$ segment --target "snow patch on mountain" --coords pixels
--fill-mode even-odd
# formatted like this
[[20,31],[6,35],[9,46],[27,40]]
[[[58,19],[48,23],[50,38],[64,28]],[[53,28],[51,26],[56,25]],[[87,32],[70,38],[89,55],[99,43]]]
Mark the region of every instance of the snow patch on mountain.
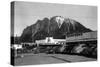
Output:
[[63,23],[65,19],[63,17],[59,16],[55,18],[55,19],[57,23],[59,28],[60,28]]

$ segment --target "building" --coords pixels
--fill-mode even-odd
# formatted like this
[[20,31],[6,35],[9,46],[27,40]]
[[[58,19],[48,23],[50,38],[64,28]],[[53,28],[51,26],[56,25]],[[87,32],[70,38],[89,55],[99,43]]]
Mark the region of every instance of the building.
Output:
[[35,43],[43,45],[60,45],[66,43],[66,39],[53,39],[53,37],[46,37],[46,39],[40,40],[36,40]]
[[93,32],[80,33],[77,34],[73,33],[75,34],[70,34],[66,36],[66,43],[96,43],[97,45],[97,31],[93,31]]

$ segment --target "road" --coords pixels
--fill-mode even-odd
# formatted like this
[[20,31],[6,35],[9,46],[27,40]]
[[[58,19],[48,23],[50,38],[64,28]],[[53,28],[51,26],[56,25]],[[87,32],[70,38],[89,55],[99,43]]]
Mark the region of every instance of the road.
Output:
[[19,65],[17,66],[22,65],[33,65],[42,64],[46,64],[59,63],[66,63],[75,62],[79,62],[92,61],[96,61],[96,59],[84,57],[82,56],[73,55],[69,55],[55,54],[23,54],[25,55],[21,55],[24,57],[19,57],[15,58],[15,64],[16,66]]

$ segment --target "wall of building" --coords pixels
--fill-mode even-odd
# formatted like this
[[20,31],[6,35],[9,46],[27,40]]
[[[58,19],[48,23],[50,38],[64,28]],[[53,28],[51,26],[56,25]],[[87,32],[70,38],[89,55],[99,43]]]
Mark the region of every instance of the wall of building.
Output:
[[89,32],[83,33],[80,35],[76,35],[76,34],[72,36],[66,36],[66,41],[68,42],[72,41],[85,40],[97,40],[97,31],[92,31],[94,32]]

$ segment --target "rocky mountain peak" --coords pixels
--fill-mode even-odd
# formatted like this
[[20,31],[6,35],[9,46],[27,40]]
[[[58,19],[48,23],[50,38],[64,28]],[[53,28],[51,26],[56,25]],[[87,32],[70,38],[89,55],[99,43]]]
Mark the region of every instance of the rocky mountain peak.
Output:
[[67,34],[78,33],[88,32],[93,31],[89,29],[84,26],[79,22],[75,20],[69,18],[65,18],[61,16],[54,16],[49,19],[47,18],[42,19],[44,20],[39,20],[34,24],[25,28],[21,36],[21,41],[23,42],[36,41],[34,40],[45,39],[46,37],[50,37],[49,36],[54,38],[57,39],[61,39],[65,38],[65,37]]

